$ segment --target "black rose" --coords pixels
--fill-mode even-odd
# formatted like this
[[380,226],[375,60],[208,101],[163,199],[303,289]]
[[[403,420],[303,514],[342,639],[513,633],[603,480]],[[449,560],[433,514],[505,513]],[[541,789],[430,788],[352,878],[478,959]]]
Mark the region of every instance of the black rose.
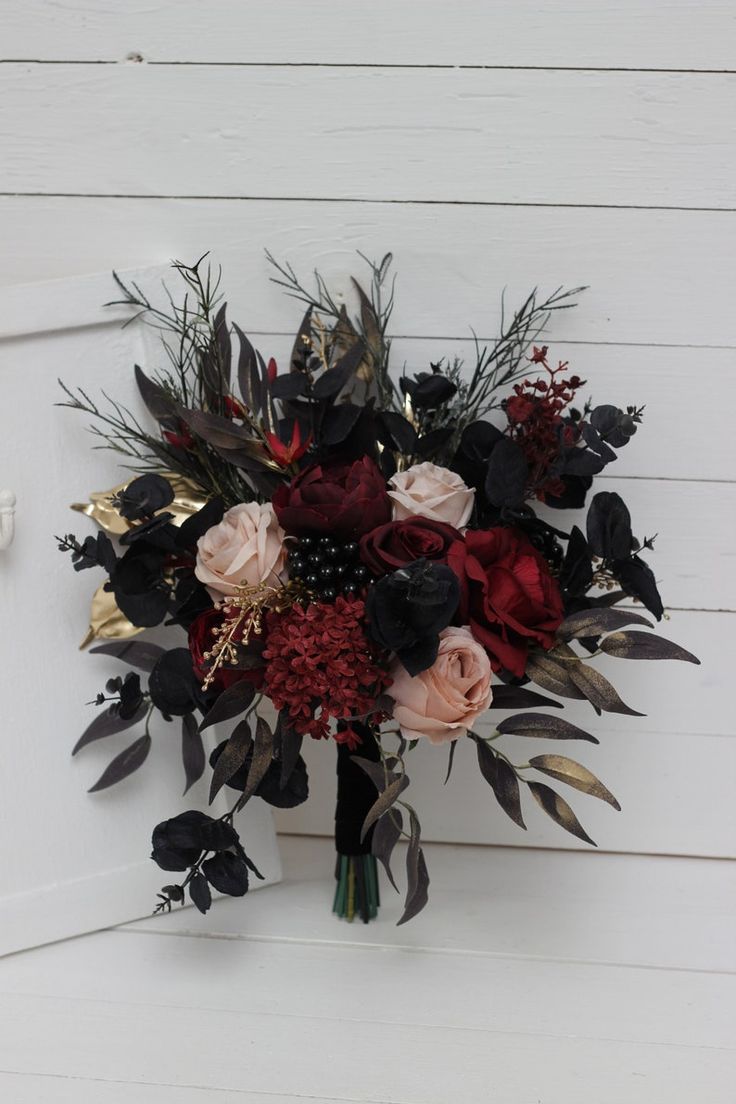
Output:
[[445,565],[420,559],[382,578],[368,591],[366,606],[369,633],[379,645],[396,653],[410,675],[415,676],[432,665],[437,657],[440,632],[449,625],[458,607],[460,595],[459,581],[453,571]]

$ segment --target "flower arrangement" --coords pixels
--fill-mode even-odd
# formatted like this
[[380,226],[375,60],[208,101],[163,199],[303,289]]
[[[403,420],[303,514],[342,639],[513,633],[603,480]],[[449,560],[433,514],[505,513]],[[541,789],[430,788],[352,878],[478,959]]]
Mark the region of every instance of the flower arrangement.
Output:
[[[563,783],[619,807],[612,793],[585,767],[563,754],[540,754],[517,766],[498,738],[598,741],[554,712],[566,699],[587,700],[595,711],[636,715],[591,661],[597,656],[698,661],[682,648],[653,634],[637,604],[659,621],[663,610],[654,575],[642,555],[654,542],[635,538],[628,509],[617,493],[591,493],[593,479],[627,446],[642,420],[642,410],[581,401],[584,382],[537,341],[554,312],[572,307],[577,290],[530,295],[466,372],[458,359],[394,376],[390,371],[391,255],[370,269],[369,290],[354,281],[355,313],[334,298],[318,273],[314,292],[302,285],[292,269],[273,262],[276,282],[306,306],[288,365],[280,372],[227,317],[217,279],[205,262],[173,266],[187,287],[181,306],[170,294],[164,310],[116,277],[125,304],[160,329],[168,366],[151,375],[136,367],[137,386],[153,422],[147,427],[114,400],[101,409],[87,394],[65,388],[66,405],[89,414],[101,443],[122,453],[137,476],[79,508],[101,524],[97,536],[56,538],[78,569],[101,567],[108,577],[95,596],[91,638],[103,639],[95,649],[136,669],[109,682],[96,701],[101,710],[73,749],[140,724],[144,730],[107,768],[93,790],[120,782],[143,764],[151,747],[151,717],[180,718],[187,790],[207,769],[203,734],[215,724],[235,721],[233,732],[210,753],[210,801],[226,786],[235,792],[231,810],[219,818],[190,809],[154,827],[152,858],[163,869],[183,876],[160,891],[159,911],[188,898],[205,913],[213,890],[239,897],[257,872],[235,828],[235,815],[253,796],[285,809],[308,798],[307,770],[301,752],[305,737],[337,744],[336,914],[367,921],[377,914],[379,861],[395,889],[391,857],[398,840],[407,839],[404,923],[425,907],[429,884],[417,811],[405,799],[411,750],[422,741],[448,750],[447,778],[458,742],[473,742],[480,770],[503,812],[524,829],[523,791],[563,829],[592,844],[568,802],[548,782]],[[142,630],[175,625],[187,635],[172,649],[134,639]],[[552,524],[553,510],[580,509],[588,502],[585,527]],[[503,717],[484,734],[478,724],[489,710]],[[269,723],[262,707],[269,702],[277,722]]]

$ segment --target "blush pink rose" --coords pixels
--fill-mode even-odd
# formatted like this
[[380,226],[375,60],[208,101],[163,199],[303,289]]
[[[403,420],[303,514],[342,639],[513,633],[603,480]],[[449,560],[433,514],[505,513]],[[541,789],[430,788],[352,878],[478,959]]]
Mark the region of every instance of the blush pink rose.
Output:
[[284,544],[285,535],[279,524],[271,504],[260,504],[251,502],[237,505],[228,510],[219,524],[209,529],[198,541],[195,575],[206,586],[214,601],[224,595],[236,595],[238,585],[256,585],[262,582],[276,584],[286,580],[286,550]]
[[387,693],[394,701],[393,717],[397,722],[405,739],[410,740],[425,737],[435,745],[455,740],[466,733],[488,707],[492,699],[491,664],[485,650],[466,627],[450,627],[441,632],[438,656],[433,666],[412,678],[399,661],[395,663],[391,672],[392,683]]
[[403,520],[410,517],[419,516],[450,525],[460,530],[467,525],[473,509],[475,493],[456,473],[430,462],[423,462],[396,474],[390,479],[388,493],[393,505],[393,521]]

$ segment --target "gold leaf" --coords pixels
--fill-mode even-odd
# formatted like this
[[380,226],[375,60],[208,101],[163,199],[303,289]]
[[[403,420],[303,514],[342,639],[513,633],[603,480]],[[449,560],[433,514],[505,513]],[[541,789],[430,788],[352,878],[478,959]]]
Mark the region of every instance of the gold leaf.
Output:
[[588,769],[575,761],[562,755],[550,754],[544,754],[529,759],[529,765],[535,769],[557,780],[565,783],[583,792],[605,801],[620,812],[620,805],[614,796],[600,780]]
[[132,624],[123,614],[118,607],[112,592],[105,591],[100,584],[92,599],[90,618],[90,627],[79,647],[83,649],[96,639],[107,640],[122,640],[138,635],[143,629]]
[[[105,492],[93,492],[88,503],[73,503],[71,508],[89,517],[108,533],[119,537],[132,528],[132,524],[122,518],[112,504],[112,498],[126,487],[135,476]],[[171,483],[175,496],[173,502],[164,509],[174,514],[174,524],[178,525],[205,505],[208,497],[196,483],[178,474],[164,471],[159,473]]]
[[534,798],[546,814],[564,829],[583,841],[595,846],[595,842],[585,831],[569,805],[562,797],[549,787],[544,784],[530,781],[527,785]]

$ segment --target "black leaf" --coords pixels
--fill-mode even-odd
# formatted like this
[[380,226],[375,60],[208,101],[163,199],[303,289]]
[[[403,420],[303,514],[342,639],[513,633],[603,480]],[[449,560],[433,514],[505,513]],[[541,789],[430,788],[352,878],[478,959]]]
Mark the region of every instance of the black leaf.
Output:
[[157,645],[142,641],[123,641],[106,642],[90,649],[90,654],[100,654],[112,656],[132,666],[150,673],[158,660],[164,653],[164,649]]
[[274,399],[294,399],[304,394],[307,386],[307,381],[305,376],[297,372],[277,376],[271,383],[271,394]]
[[123,780],[139,768],[147,758],[151,747],[151,737],[147,733],[138,738],[122,752],[112,760],[99,779],[87,792],[91,793],[100,791]]
[[138,388],[145,405],[153,417],[159,422],[169,417],[179,417],[179,404],[159,385],[148,378],[139,366],[135,365],[135,377]]
[[240,352],[238,364],[238,380],[240,392],[247,408],[256,414],[260,408],[260,378],[255,350],[246,336],[235,323],[233,327],[238,336],[240,344]]
[[191,787],[203,774],[206,760],[202,738],[195,717],[191,714],[185,714],[182,719],[182,742],[181,747],[185,778],[185,784],[184,795]]
[[189,893],[191,901],[201,913],[205,914],[210,908],[212,901],[210,888],[206,877],[201,873],[196,873],[189,883]]
[[637,556],[633,556],[628,559],[615,562],[612,566],[613,574],[627,594],[639,600],[658,621],[663,617],[664,609],[656,583],[654,574],[648,564]]
[[223,785],[230,781],[245,762],[252,745],[252,738],[249,724],[247,720],[243,720],[235,728],[229,739],[216,749],[217,757],[214,762],[214,768],[211,782],[209,798],[210,805]]
[[503,810],[520,828],[527,829],[522,815],[518,780],[512,767],[493,752],[486,742],[473,733],[468,733],[476,744],[479,767],[484,778],[492,788],[497,801]]
[[303,740],[303,736],[295,730],[288,720],[288,715],[283,712],[279,715],[277,729],[279,741],[281,766],[280,785],[282,789],[286,786],[299,759]]
[[325,445],[330,446],[341,444],[348,436],[354,428],[362,413],[364,408],[351,403],[341,403],[329,408],[326,412],[323,419],[321,436]]
[[562,703],[523,687],[512,685],[502,685],[493,686],[493,697],[489,709],[507,709],[526,708],[532,706],[552,706],[556,708],[563,708]]
[[485,492],[489,501],[496,507],[512,507],[520,505],[524,499],[528,475],[528,466],[526,458],[520,446],[509,439],[505,438],[497,442],[491,453],[487,468],[485,482]]
[[428,889],[430,882],[423,852],[420,843],[420,827],[415,813],[410,810],[410,838],[406,858],[407,880],[407,891],[402,915],[396,926],[404,924],[418,914],[426,906],[428,899]]
[[545,738],[563,740],[583,740],[596,744],[600,743],[597,738],[574,725],[556,716],[550,716],[539,713],[530,712],[516,715],[505,719],[497,725],[498,731],[504,734],[510,734],[526,737]]
[[587,540],[593,553],[603,559],[623,560],[629,556],[633,547],[633,540],[630,515],[627,506],[616,492],[600,492],[592,498],[587,517]]
[[109,709],[95,718],[85,730],[76,743],[71,754],[75,755],[84,747],[100,739],[126,730],[140,721],[146,713],[146,706],[142,704],[135,715],[124,719],[120,717],[118,713]]
[[403,817],[400,809],[392,808],[375,824],[371,845],[371,852],[382,864],[389,880],[394,889],[398,892],[398,888],[390,867],[390,861],[394,848],[400,837],[403,824]]
[[381,435],[383,443],[393,450],[410,456],[415,450],[417,442],[417,434],[415,429],[407,419],[397,412],[389,411],[382,411],[377,416],[379,427],[384,431]]
[[251,683],[244,681],[240,681],[235,683],[222,692],[204,718],[200,726],[200,732],[214,724],[223,722],[233,719],[243,712],[252,702],[255,696],[255,689]]
[[223,894],[236,897],[242,896],[247,892],[249,883],[248,868],[246,864],[240,856],[228,851],[224,851],[206,860],[202,865],[202,870],[207,879],[214,889]]
[[654,660],[678,660],[697,664],[701,663],[694,655],[678,645],[670,641],[652,634],[634,630],[619,632],[615,632],[600,641],[600,649],[607,654],[620,658]]

